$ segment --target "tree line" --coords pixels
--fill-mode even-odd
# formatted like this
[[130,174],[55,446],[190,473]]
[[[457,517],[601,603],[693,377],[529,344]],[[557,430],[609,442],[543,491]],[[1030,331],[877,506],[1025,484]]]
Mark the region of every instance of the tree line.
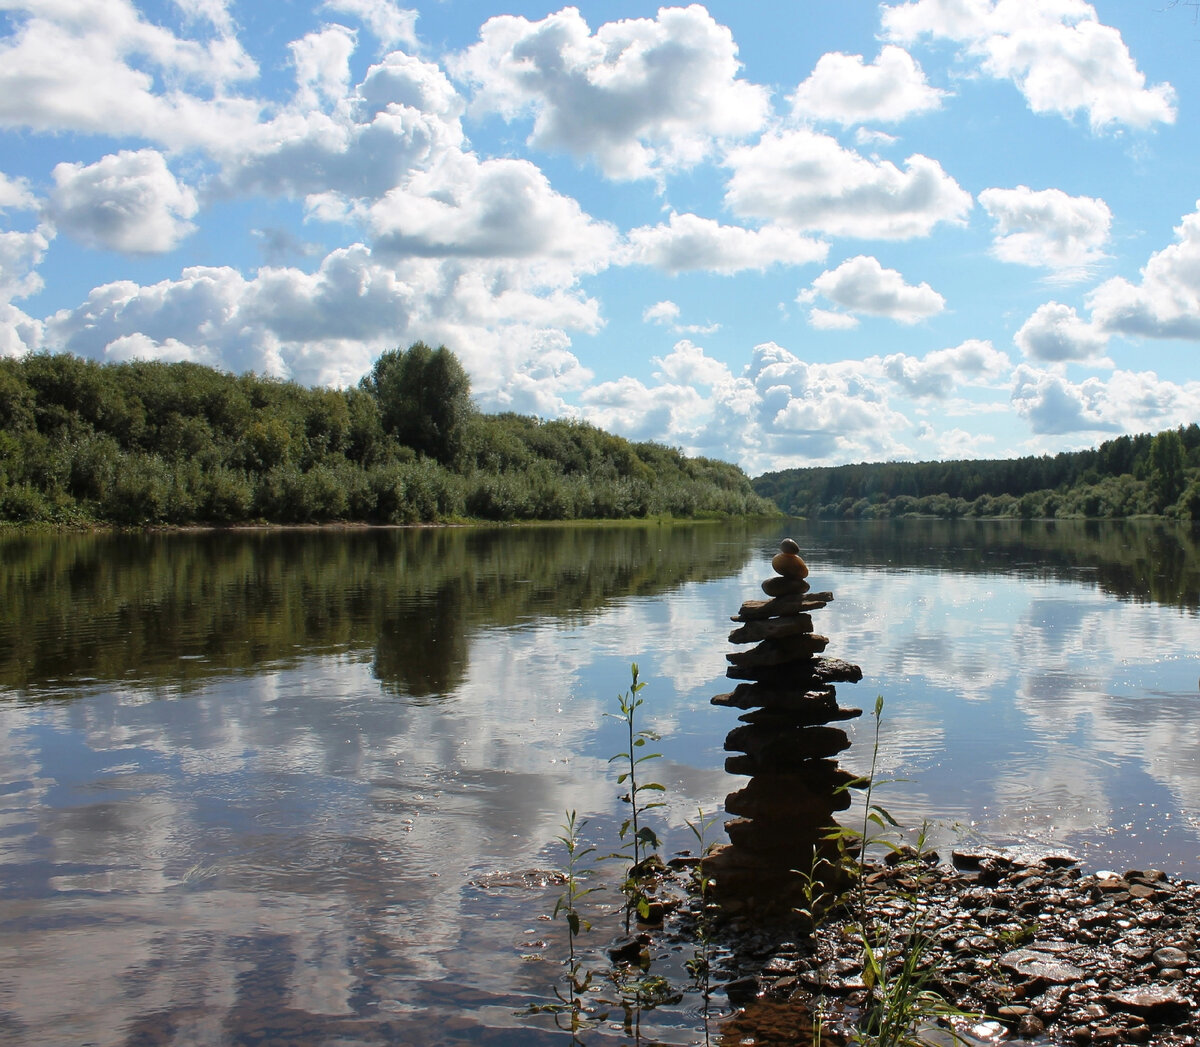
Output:
[[754,489],[791,515],[817,519],[863,519],[907,516],[1057,518],[1121,518],[1149,515],[1200,520],[1200,425],[1192,424],[1154,434],[1123,435],[1088,450],[1005,460],[968,460],[908,463],[896,462],[791,469],[762,475],[753,480]]
[[0,360],[0,521],[112,524],[116,525],[362,522],[392,524],[476,519],[501,521],[639,518],[661,516],[695,518],[778,513],[773,503],[754,492],[744,472],[729,463],[688,456],[658,443],[628,441],[577,420],[544,421],[515,413],[484,414],[473,405],[468,375],[451,350],[419,344],[385,352],[358,386],[344,389],[313,388],[249,374],[234,375],[195,363],[142,361],[103,364],[66,354],[36,354]]

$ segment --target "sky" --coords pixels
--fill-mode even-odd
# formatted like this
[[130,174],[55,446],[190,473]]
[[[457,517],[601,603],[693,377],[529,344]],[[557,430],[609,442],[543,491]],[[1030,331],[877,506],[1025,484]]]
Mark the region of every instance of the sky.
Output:
[[738,0],[666,8],[629,0],[591,3],[363,0],[0,0],[0,355],[66,351],[97,361],[182,360],[335,388],[355,384],[383,351],[422,341],[451,348],[466,367],[480,409],[584,420],[617,434],[739,464],[749,472],[863,461],[1014,457],[1091,447],[1122,433],[1152,432],[1200,420],[1200,4],[1195,0],[910,0],[892,3]]

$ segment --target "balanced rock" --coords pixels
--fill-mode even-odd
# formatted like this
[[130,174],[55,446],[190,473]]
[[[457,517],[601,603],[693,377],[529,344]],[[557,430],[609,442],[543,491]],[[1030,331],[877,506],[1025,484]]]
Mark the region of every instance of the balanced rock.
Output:
[[829,882],[844,877],[828,835],[837,828],[834,813],[850,806],[848,788],[862,785],[861,779],[838,766],[835,756],[851,745],[847,732],[829,724],[861,716],[861,710],[838,705],[834,683],[860,681],[863,671],[856,665],[822,655],[831,640],[815,632],[812,614],[833,600],[833,592],[811,592],[807,566],[794,539],[784,539],[771,564],[776,574],[760,583],[768,600],[746,600],[732,620],[740,625],[729,634],[729,642],[756,646],[727,654],[727,677],[742,681],[730,693],[714,696],[711,703],[745,711],[725,740],[725,771],[750,778],[744,787],[727,796],[725,810],[736,817],[725,825],[731,842],[704,858],[704,865],[723,904],[765,914],[786,910],[800,904],[806,880],[795,871],[820,869]]

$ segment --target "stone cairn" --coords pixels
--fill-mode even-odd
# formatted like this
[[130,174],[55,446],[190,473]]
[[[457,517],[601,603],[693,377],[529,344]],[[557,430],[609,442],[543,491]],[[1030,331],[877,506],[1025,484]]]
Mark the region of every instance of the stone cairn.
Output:
[[724,824],[731,842],[713,849],[703,864],[718,899],[728,911],[774,912],[790,910],[802,902],[804,877],[811,875],[830,888],[843,876],[836,863],[837,847],[825,837],[835,825],[834,812],[850,807],[851,798],[845,787],[858,777],[839,767],[835,756],[851,745],[846,732],[828,724],[861,716],[862,710],[838,706],[834,683],[859,681],[863,675],[859,666],[821,655],[830,640],[814,632],[811,613],[833,601],[832,592],[810,592],[807,567],[794,540],[786,538],[771,563],[776,574],[761,584],[768,599],[746,601],[732,620],[740,624],[728,637],[732,644],[756,644],[752,648],[728,654],[728,677],[741,681],[732,692],[712,697],[715,705],[747,710],[725,740],[727,773],[750,776],[748,784],[726,797],[725,812],[736,817]]

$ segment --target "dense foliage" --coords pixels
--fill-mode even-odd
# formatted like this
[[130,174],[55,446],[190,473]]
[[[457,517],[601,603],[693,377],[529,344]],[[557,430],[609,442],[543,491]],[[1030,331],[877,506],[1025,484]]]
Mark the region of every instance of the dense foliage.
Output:
[[792,515],[814,518],[875,518],[900,516],[1053,518],[1058,517],[1119,518],[1141,515],[1161,515],[1200,520],[1200,425],[1194,424],[1155,435],[1121,436],[1090,450],[1008,460],[973,460],[909,463],[896,462],[794,469],[762,475],[753,481],[754,489]]
[[385,354],[356,389],[315,389],[249,375],[236,376],[192,363],[135,362],[105,365],[68,355],[36,354],[0,361],[0,521],[114,522],[123,525],[247,522],[305,523],[344,520],[383,523],[409,523],[464,518],[496,520],[727,516],[776,512],[772,504],[754,493],[745,474],[729,463],[690,458],[658,444],[630,442],[580,422],[480,414],[471,404],[468,378],[452,352],[418,345]]

